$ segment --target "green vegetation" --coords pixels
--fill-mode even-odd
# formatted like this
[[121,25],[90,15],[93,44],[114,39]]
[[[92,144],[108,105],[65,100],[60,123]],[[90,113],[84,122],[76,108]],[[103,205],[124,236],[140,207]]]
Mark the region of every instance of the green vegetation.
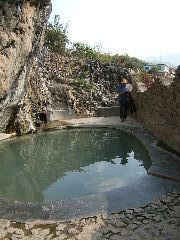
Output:
[[120,55],[117,54],[112,56],[112,62],[113,62],[117,63],[126,68],[131,68],[129,69],[138,70],[136,69],[142,70],[144,68],[145,62],[134,57],[131,58],[128,54]]
[[72,48],[68,51],[72,54],[70,55],[81,58],[94,59],[96,58],[96,51],[95,49],[90,47],[88,44],[81,43],[77,42],[79,43],[73,43]]
[[73,82],[71,83],[73,87],[74,86],[76,88],[84,90],[90,92],[92,89],[93,91],[94,86],[93,83],[85,79],[81,78],[77,78],[73,79]]
[[142,82],[147,86],[145,87],[149,87],[153,85],[157,79],[154,75],[155,74],[147,73],[148,72],[141,70],[143,71],[141,71],[137,74],[135,78],[137,82],[138,80],[138,82]]
[[67,25],[65,26],[61,24],[60,23],[60,17],[57,15],[55,15],[53,23],[48,23],[48,25],[45,34],[45,41],[44,45],[48,47],[51,51],[56,53],[59,54],[65,54],[66,50],[66,46],[69,42],[67,35]]

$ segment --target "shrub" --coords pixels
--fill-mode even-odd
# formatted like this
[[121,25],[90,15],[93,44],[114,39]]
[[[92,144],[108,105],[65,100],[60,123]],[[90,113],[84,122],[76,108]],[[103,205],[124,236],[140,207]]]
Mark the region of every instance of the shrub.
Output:
[[93,83],[85,79],[79,78],[75,78],[71,83],[74,87],[79,89],[84,90],[89,92],[94,89],[94,87]]
[[67,23],[66,26],[64,26],[61,24],[60,23],[60,19],[59,15],[55,15],[53,22],[54,23],[48,23],[47,28],[45,34],[45,40],[44,45],[46,46],[52,51],[59,54],[65,54],[66,52],[66,46],[69,42],[67,35]]

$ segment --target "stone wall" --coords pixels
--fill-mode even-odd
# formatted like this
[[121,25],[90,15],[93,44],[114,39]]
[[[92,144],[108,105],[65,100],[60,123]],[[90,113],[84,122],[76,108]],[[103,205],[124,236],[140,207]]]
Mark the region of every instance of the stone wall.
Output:
[[158,82],[150,88],[144,92],[133,91],[134,96],[136,103],[138,111],[137,112],[137,118],[143,125],[146,128],[159,140],[163,142],[176,151],[180,153],[180,78],[178,75],[174,80],[172,84],[168,86],[163,85],[162,83]]
[[46,102],[47,96],[46,87],[44,82],[41,82],[41,89],[38,88],[39,84],[31,79],[30,76],[32,72],[32,68],[41,45],[44,30],[51,11],[51,7],[50,0],[35,1],[31,0],[18,1],[14,0],[1,0],[0,3],[0,131],[16,131],[20,133],[27,133],[35,130],[34,121],[33,123],[32,116],[33,106],[32,102],[37,102],[41,100],[37,98],[33,101],[33,88],[36,89],[36,96],[41,96]]

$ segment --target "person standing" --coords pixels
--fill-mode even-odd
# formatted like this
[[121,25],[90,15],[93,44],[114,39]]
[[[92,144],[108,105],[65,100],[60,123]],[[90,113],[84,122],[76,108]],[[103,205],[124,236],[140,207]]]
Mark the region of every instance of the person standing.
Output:
[[125,121],[127,117],[128,105],[128,89],[126,85],[127,84],[127,80],[123,78],[118,86],[118,92],[119,96],[118,97],[120,108],[120,117],[123,123]]

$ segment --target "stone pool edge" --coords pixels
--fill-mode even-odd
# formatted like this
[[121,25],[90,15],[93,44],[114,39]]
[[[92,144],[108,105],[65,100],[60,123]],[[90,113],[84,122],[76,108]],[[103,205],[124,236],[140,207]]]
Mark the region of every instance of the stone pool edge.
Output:
[[0,220],[0,239],[24,239],[22,240],[35,239],[42,240],[55,239],[59,240],[66,239],[70,239],[74,240],[77,239],[81,240],[88,239],[86,240],[95,239],[93,240],[108,239],[116,240],[125,239],[142,239],[146,240],[153,239],[160,240],[165,239],[169,239],[169,236],[179,240],[179,227],[180,193],[172,193],[162,197],[162,198],[152,202],[143,207],[133,208],[109,214],[101,214],[94,216],[68,221],[50,221],[36,220],[24,222],[21,221],[17,222],[5,220]]
[[[104,128],[115,129],[127,132],[135,136],[143,145],[146,149],[151,159],[152,163],[152,164],[147,173],[150,175],[155,176],[173,181],[180,183],[180,175],[178,169],[180,169],[180,158],[174,154],[163,149],[156,144],[158,144],[158,140],[149,133],[148,133],[146,129],[142,127],[132,126],[126,126],[99,124],[72,124],[68,125],[67,123],[67,125],[62,128]],[[161,155],[163,155],[164,157],[163,162],[163,166],[162,167],[162,162]],[[61,128],[53,128],[54,130],[63,129]],[[174,167],[173,171],[172,172],[171,167]],[[164,156],[168,156],[166,160]],[[170,167],[170,162],[168,161],[172,161]]]
[[13,137],[17,136],[17,134],[15,133],[8,134],[4,133],[0,133],[0,142],[5,140],[8,139],[12,138]]
[[[164,150],[157,146],[158,141],[151,135],[142,127],[136,125],[132,126],[113,124],[83,124],[85,123],[77,124],[71,124],[67,122],[63,128],[102,128],[117,129],[121,131],[125,131],[129,133],[134,135],[144,146],[148,152],[150,157],[152,161],[152,165],[147,173],[150,175],[157,176],[163,178],[174,181],[179,184],[179,177],[178,168],[175,166],[179,160],[175,155]],[[86,201],[81,203],[81,200],[76,202],[68,200],[64,202],[56,201],[58,202],[43,202],[39,203],[27,202],[20,202],[16,201],[12,202],[8,201],[9,200],[0,199],[0,218],[5,219],[11,219],[15,221],[19,221],[37,219],[47,220],[58,219],[62,220],[64,219],[60,217],[64,214],[66,217],[66,211],[69,210],[68,207],[73,203],[78,210],[80,205],[85,206]],[[97,201],[97,207],[101,201],[101,196],[92,196],[87,202],[93,201]],[[162,162],[161,155],[168,156],[165,162],[165,168],[162,169],[161,160]],[[171,158],[171,165],[173,165],[173,171],[169,171],[169,165],[167,165],[167,160],[168,162]],[[148,200],[146,198],[145,204],[138,202],[134,207],[142,206],[147,204]],[[98,212],[92,212],[92,214],[87,213],[87,217],[92,216],[98,215]],[[162,197],[166,192],[161,193],[153,198],[157,199]],[[46,130],[59,130],[63,127],[56,127]],[[64,220],[73,219],[77,217],[73,217],[70,213],[70,217]],[[80,218],[86,217],[86,210]],[[56,217],[56,212],[61,211],[61,213],[57,215],[57,219]],[[102,214],[105,213],[103,208],[101,207]],[[174,191],[179,192],[179,189]],[[123,208],[127,210],[127,207]],[[177,172],[175,173],[174,168]],[[95,206],[90,207],[90,209]],[[77,210],[75,209],[75,214]],[[67,202],[67,207],[66,206]]]

